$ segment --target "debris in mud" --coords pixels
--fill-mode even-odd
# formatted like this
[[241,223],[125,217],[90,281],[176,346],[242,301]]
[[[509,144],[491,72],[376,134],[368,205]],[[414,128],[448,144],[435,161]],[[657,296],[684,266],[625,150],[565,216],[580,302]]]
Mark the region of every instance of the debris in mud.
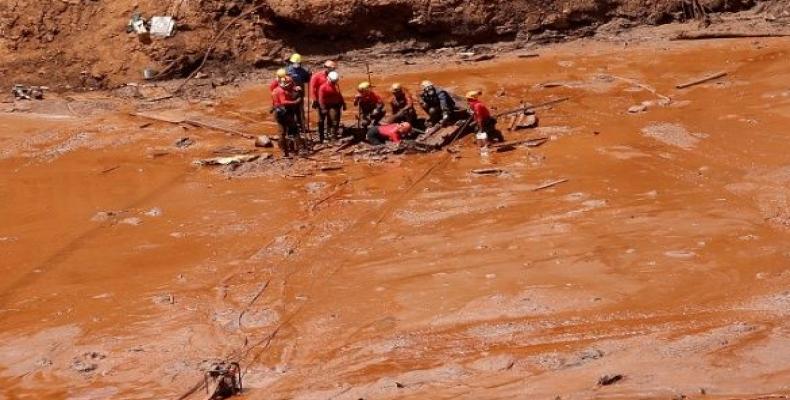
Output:
[[505,171],[504,170],[497,168],[482,168],[478,169],[475,169],[471,171],[473,174],[482,175],[497,175],[501,174]]
[[88,373],[93,371],[97,369],[98,367],[97,361],[104,359],[107,356],[98,352],[93,351],[84,353],[80,356],[73,358],[71,367],[78,372],[83,373]]
[[19,84],[15,84],[12,90],[13,97],[17,99],[28,100],[39,100],[43,99],[45,87],[37,86],[27,86]]
[[174,143],[174,147],[175,146],[179,148],[185,148],[190,146],[194,144],[196,142],[195,141],[188,137],[183,137]]
[[149,217],[158,217],[162,215],[162,211],[160,208],[156,207],[154,207],[144,213],[144,215],[148,216]]
[[676,85],[676,89],[682,89],[690,87],[704,83],[727,76],[727,72],[722,71],[704,76],[704,77],[687,82]]
[[551,181],[546,182],[541,184],[535,188],[534,187],[533,191],[537,191],[549,188],[568,181],[568,179],[562,178],[563,179],[559,179]]
[[120,221],[121,224],[124,224],[133,226],[137,226],[141,224],[142,222],[141,218],[135,217],[129,217]]
[[643,103],[629,107],[628,112],[628,113],[633,114],[641,113],[645,112],[648,108],[648,103],[647,105],[644,101]]
[[91,219],[91,221],[96,222],[105,222],[119,214],[118,212],[108,211],[98,211]]
[[209,394],[207,398],[213,400],[218,399],[222,399],[239,394],[243,391],[241,369],[239,363],[222,361],[214,364],[204,373],[204,382],[206,389]]
[[598,383],[599,386],[606,386],[611,385],[620,381],[625,377],[621,374],[616,374],[612,375],[605,375],[599,378]]
[[[237,155],[225,157],[217,157],[205,159],[197,160],[193,162],[196,165],[206,166],[215,165],[222,165],[239,164],[254,161],[261,157],[261,155],[255,154],[244,154],[240,155]],[[266,154],[267,158],[272,156],[270,154]]]
[[264,135],[260,135],[256,137],[254,145],[257,147],[265,148],[269,148],[273,147],[273,143],[271,138],[268,137],[270,136]]
[[150,33],[152,36],[163,37],[169,37],[173,35],[175,28],[175,21],[172,17],[168,16],[153,16],[150,21]]

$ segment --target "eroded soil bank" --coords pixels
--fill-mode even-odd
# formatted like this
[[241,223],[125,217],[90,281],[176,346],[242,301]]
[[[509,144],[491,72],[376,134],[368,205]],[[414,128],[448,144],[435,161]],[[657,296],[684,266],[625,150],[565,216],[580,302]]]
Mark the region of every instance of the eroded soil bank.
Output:
[[[290,166],[281,161],[262,160],[230,172],[190,164],[224,146],[252,149],[250,141],[205,129],[143,120],[128,115],[129,108],[98,98],[80,100],[105,105],[108,111],[54,103],[36,106],[47,113],[0,114],[0,274],[0,398],[127,399],[177,398],[201,379],[201,370],[210,359],[239,358],[245,370],[246,399],[638,398],[761,398],[790,392],[790,291],[788,122],[790,118],[790,42],[784,38],[709,42],[642,44],[634,46],[579,42],[544,50],[538,58],[505,57],[473,65],[435,65],[375,78],[382,83],[399,80],[414,90],[424,77],[457,91],[482,87],[488,103],[502,111],[524,99],[534,103],[566,95],[571,100],[540,112],[540,129],[507,133],[509,140],[548,136],[551,140],[539,148],[521,148],[482,159],[469,141],[461,141],[461,153],[395,156],[375,162],[321,154]],[[235,120],[250,131],[274,131],[262,106],[269,101],[261,87],[251,86],[216,104],[198,104],[157,111]],[[725,78],[680,91],[674,85],[718,70],[729,72]],[[605,374],[622,374],[625,379],[604,388],[595,384]],[[502,168],[501,176],[473,176],[470,170],[483,167]],[[639,82],[672,99],[669,106],[658,105],[660,97],[631,81]],[[324,172],[315,167],[331,159],[343,169]],[[568,181],[545,190],[535,190],[542,183],[562,178]],[[647,111],[629,115],[627,108],[648,101]],[[196,143],[183,149],[172,144],[186,135]]]

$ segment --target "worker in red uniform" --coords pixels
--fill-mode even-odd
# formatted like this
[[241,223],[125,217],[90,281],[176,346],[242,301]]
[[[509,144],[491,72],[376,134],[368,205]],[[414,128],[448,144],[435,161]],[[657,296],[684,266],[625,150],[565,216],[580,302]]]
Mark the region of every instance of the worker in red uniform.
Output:
[[312,75],[309,85],[310,95],[312,95],[312,101],[311,108],[318,110],[318,127],[319,139],[322,143],[325,139],[325,130],[328,116],[326,114],[322,114],[319,102],[319,91],[322,85],[328,81],[328,74],[336,70],[336,63],[328,59],[324,64],[324,69]]
[[[277,88],[278,88],[280,84],[280,80],[286,77],[287,73],[285,69],[281,68],[276,71],[276,73],[275,77],[269,84],[269,90],[270,94]],[[272,94],[272,104],[274,107],[274,97]]]
[[373,91],[370,83],[366,81],[360,83],[358,86],[358,93],[355,97],[354,101],[354,105],[358,107],[359,115],[358,115],[360,127],[365,129],[373,125],[379,125],[386,112],[384,108],[384,103],[381,97]]
[[326,115],[327,130],[327,134],[330,139],[339,139],[339,130],[342,111],[346,109],[346,104],[340,89],[339,82],[339,75],[336,71],[332,71],[327,74],[327,81],[318,89],[318,96],[319,110],[321,114]]
[[391,87],[392,98],[390,104],[393,116],[389,119],[394,123],[403,122],[408,122],[413,125],[416,123],[417,116],[414,106],[414,101],[412,95],[399,83],[394,83]]
[[401,139],[411,133],[412,127],[409,122],[403,122],[399,123],[395,123],[376,126],[369,128],[366,137],[368,142],[373,145],[381,145],[388,141],[390,142],[397,143],[401,141]]
[[297,151],[302,148],[303,144],[299,135],[299,128],[296,114],[298,113],[303,102],[302,97],[298,93],[298,88],[290,77],[286,77],[280,80],[280,84],[272,91],[272,96],[275,118],[280,127],[280,134],[279,145],[285,157],[288,157],[291,151]]
[[482,94],[481,92],[476,90],[467,92],[466,99],[474,119],[474,123],[473,125],[477,131],[477,136],[478,140],[485,140],[488,142],[503,142],[504,138],[501,132],[496,129],[497,120],[492,116],[489,110],[479,99]]

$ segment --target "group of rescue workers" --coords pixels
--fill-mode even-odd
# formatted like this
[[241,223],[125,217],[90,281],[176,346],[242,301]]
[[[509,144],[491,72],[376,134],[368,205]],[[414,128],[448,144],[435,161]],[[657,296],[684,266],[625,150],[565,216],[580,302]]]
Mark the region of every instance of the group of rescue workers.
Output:
[[[469,91],[465,96],[469,109],[460,109],[450,93],[427,80],[422,82],[419,104],[427,115],[424,119],[418,117],[413,98],[410,92],[399,83],[393,83],[390,88],[392,97],[389,101],[391,116],[385,120],[387,112],[382,97],[374,89],[369,81],[359,82],[353,104],[357,109],[357,127],[366,133],[365,138],[371,145],[381,145],[388,141],[395,142],[414,137],[419,128],[428,128],[439,125],[447,126],[472,117],[471,126],[478,131],[478,141],[504,141],[502,134],[496,130],[496,120],[479,98],[483,94],[479,91]],[[269,86],[272,99],[271,111],[280,128],[280,147],[286,157],[305,148],[305,140],[302,135],[308,131],[305,101],[310,102],[310,107],[318,112],[318,141],[325,142],[339,139],[341,117],[347,106],[340,87],[340,78],[335,61],[325,60],[322,70],[312,73],[301,65],[302,56],[294,53],[289,59],[285,68],[279,69]]]

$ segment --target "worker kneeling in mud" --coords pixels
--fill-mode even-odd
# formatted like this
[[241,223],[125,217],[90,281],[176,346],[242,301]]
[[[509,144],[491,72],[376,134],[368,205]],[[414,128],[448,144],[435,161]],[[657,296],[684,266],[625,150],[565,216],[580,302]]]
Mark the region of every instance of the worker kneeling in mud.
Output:
[[491,115],[490,111],[486,106],[479,98],[483,92],[475,90],[467,92],[465,96],[474,120],[473,126],[477,131],[476,137],[480,146],[492,142],[503,142],[504,138],[501,132],[496,129],[497,120]]
[[456,109],[456,104],[449,92],[443,89],[435,87],[432,82],[428,81],[421,82],[422,92],[420,96],[420,103],[425,112],[428,114],[428,125],[433,125],[440,124],[443,126],[447,126],[455,122],[459,117],[459,110]]
[[297,114],[300,110],[303,97],[297,93],[301,89],[293,84],[293,80],[289,77],[282,78],[278,87],[272,93],[273,107],[273,112],[276,120],[280,127],[280,137],[279,144],[284,156],[288,157],[292,151],[295,152],[303,149],[303,144],[299,132],[299,128]]
[[366,137],[368,142],[373,145],[384,145],[387,141],[397,143],[401,141],[401,138],[410,134],[412,130],[412,125],[408,122],[402,122],[400,123],[395,123],[376,126],[369,128]]
[[346,104],[343,96],[340,90],[339,81],[339,75],[337,71],[332,71],[327,74],[327,81],[319,88],[318,95],[319,108],[320,113],[327,116],[328,134],[329,138],[334,140],[339,139],[339,129],[343,109],[346,110]]
[[414,106],[413,96],[399,83],[394,83],[391,88],[392,98],[390,102],[392,113],[391,122],[395,123],[404,122],[408,122],[412,125],[416,124],[417,120],[417,115]]
[[383,101],[379,95],[373,91],[370,83],[366,81],[360,83],[358,86],[358,93],[355,97],[354,101],[354,105],[358,107],[359,115],[358,115],[360,127],[365,129],[372,125],[379,125],[386,113],[384,107]]

